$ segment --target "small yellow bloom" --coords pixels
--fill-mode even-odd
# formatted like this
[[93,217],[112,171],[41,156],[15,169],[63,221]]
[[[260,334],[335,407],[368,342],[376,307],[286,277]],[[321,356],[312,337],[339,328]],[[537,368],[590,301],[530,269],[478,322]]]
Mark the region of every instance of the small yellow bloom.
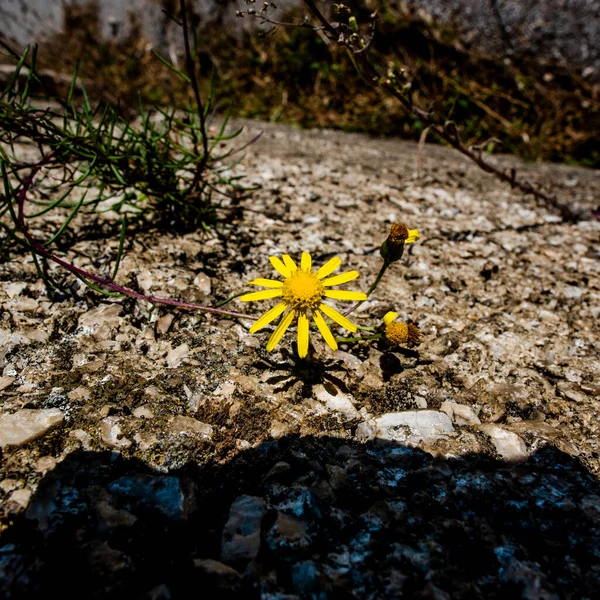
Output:
[[335,300],[358,301],[368,299],[365,293],[342,290],[331,290],[326,288],[340,285],[356,279],[360,274],[355,270],[329,277],[341,264],[341,259],[337,257],[331,259],[316,272],[312,270],[312,259],[309,253],[303,252],[299,269],[289,255],[283,255],[282,260],[274,256],[268,258],[277,272],[283,277],[283,281],[259,278],[248,283],[270,289],[249,293],[240,297],[240,301],[254,301],[280,297],[282,301],[259,318],[250,329],[250,333],[255,333],[283,314],[285,314],[267,342],[267,351],[272,351],[279,342],[297,314],[298,318],[298,329],[297,344],[299,357],[303,358],[307,355],[309,342],[309,315],[311,315],[319,331],[330,348],[337,351],[337,344],[324,318],[323,314],[351,332],[356,332],[357,327],[345,317],[333,308],[322,301],[326,298]]
[[412,323],[395,322],[398,313],[391,311],[390,310],[383,318],[383,322],[385,326],[384,333],[385,340],[392,345],[405,345],[410,349],[420,344],[422,337],[421,333],[417,326]]
[[419,233],[417,229],[410,229],[405,225],[401,223],[395,223],[391,226],[389,235],[382,244],[380,250],[380,256],[389,263],[397,261],[401,258],[403,253],[405,244],[413,243],[419,239]]

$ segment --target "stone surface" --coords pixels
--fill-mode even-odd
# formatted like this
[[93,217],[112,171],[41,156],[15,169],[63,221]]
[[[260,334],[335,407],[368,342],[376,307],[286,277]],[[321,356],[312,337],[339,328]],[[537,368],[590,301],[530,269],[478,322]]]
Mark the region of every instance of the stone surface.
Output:
[[0,391],[1,391],[7,388],[12,385],[15,380],[15,378],[14,377],[6,376],[0,376]]
[[410,444],[416,444],[422,441],[431,442],[447,438],[455,433],[451,420],[445,413],[431,410],[419,410],[385,414],[375,420],[377,431],[376,437],[381,439]]
[[177,435],[188,435],[197,436],[203,438],[210,438],[213,432],[213,427],[205,423],[201,422],[194,418],[178,415],[169,420],[168,431],[171,433]]
[[173,349],[167,354],[166,361],[169,368],[174,368],[180,365],[184,359],[188,356],[189,352],[189,346],[186,344],[181,344],[181,345]]
[[526,460],[528,454],[526,445],[522,438],[517,434],[496,425],[486,424],[481,426],[482,431],[489,436],[499,455],[506,461],[515,462]]
[[79,321],[79,325],[83,333],[91,333],[97,341],[107,340],[112,336],[112,332],[119,326],[119,317],[123,309],[121,305],[117,303],[110,304],[102,304],[80,316]]
[[351,396],[343,393],[330,385],[326,386],[319,384],[313,387],[313,393],[316,399],[325,404],[328,411],[335,413],[339,413],[345,421],[356,420],[360,416],[352,401]]
[[124,436],[122,429],[122,418],[115,416],[110,416],[105,418],[100,422],[99,431],[102,442],[108,446],[116,449],[127,448],[132,444],[131,440]]
[[134,475],[121,477],[107,486],[108,491],[112,494],[119,497],[124,501],[159,511],[171,519],[181,519],[186,515],[185,497],[182,491],[179,478],[171,476],[158,476]]
[[[64,416],[61,426],[21,446],[3,446],[0,464],[0,585],[15,597],[97,597],[185,597],[188,587],[214,598],[312,597],[324,590],[333,597],[365,599],[399,597],[506,598],[525,593],[590,598],[600,595],[594,550],[598,545],[599,403],[600,271],[597,222],[564,223],[555,214],[471,166],[446,148],[425,145],[420,176],[415,175],[416,145],[335,132],[303,131],[280,125],[248,122],[240,144],[265,131],[234,172],[259,189],[236,205],[234,219],[222,223],[221,235],[132,229],[119,270],[119,281],[187,301],[201,300],[193,281],[200,271],[211,275],[211,293],[201,301],[211,305],[243,289],[247,280],[274,276],[268,256],[311,251],[315,267],[339,255],[341,270],[358,270],[361,276],[347,288],[366,290],[382,266],[376,250],[396,219],[418,228],[422,237],[386,273],[375,293],[351,317],[360,325],[378,327],[389,309],[418,323],[424,342],[414,350],[391,349],[378,342],[343,343],[335,354],[311,328],[311,351],[305,360],[295,356],[295,326],[270,354],[264,349],[273,327],[249,335],[250,321],[162,307],[150,314],[145,302],[107,302],[80,288],[76,297],[51,302],[26,252],[0,264],[0,372],[14,381],[0,392],[0,419],[23,410],[59,410]],[[525,164],[508,157],[485,155],[506,169],[515,167],[521,176],[553,186],[560,198],[585,208],[596,207],[600,191],[598,173],[556,164]],[[103,273],[118,249],[118,241],[89,232],[119,230],[117,214],[82,216],[60,256]],[[485,424],[501,427],[494,440],[478,426],[458,421],[468,408]],[[262,315],[275,301],[245,304],[235,300],[230,309]],[[388,431],[402,441],[377,438],[377,422],[398,414]],[[50,214],[32,222],[32,231],[48,231],[58,225]],[[98,303],[114,307],[107,328],[95,311]],[[236,499],[247,497],[256,511],[235,508]],[[158,313],[173,316],[168,328],[159,328]],[[49,265],[56,280],[69,282],[58,266]],[[75,568],[85,588],[71,590]],[[331,301],[342,312],[351,305]]]
[[472,426],[481,424],[481,421],[474,411],[472,407],[463,405],[457,403],[445,401],[440,405],[440,411],[446,413],[455,424],[460,425],[470,425]]
[[4,414],[0,415],[0,447],[13,446],[21,446],[30,442],[43,435],[51,429],[61,424],[64,418],[63,412],[58,409],[22,409],[10,414]]
[[228,519],[224,527],[221,546],[221,558],[226,563],[234,564],[246,563],[256,557],[260,549],[261,524],[265,511],[265,504],[262,498],[245,495],[237,498],[231,505]]

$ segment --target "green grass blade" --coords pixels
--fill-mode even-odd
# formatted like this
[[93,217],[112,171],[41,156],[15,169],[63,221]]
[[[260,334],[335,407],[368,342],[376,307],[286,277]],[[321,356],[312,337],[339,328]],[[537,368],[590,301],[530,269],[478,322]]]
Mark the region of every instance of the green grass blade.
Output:
[[69,225],[72,220],[76,215],[81,207],[89,190],[86,190],[77,204],[73,209],[67,218],[62,225],[54,235],[42,245],[48,246],[58,239]]
[[159,54],[152,48],[152,54],[162,62],[166,66],[172,71],[185,81],[186,83],[191,84],[191,80],[188,76]]

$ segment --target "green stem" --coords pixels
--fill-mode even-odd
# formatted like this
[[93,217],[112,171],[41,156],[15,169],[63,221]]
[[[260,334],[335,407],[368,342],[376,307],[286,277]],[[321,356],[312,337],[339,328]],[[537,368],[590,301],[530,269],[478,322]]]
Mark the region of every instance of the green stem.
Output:
[[379,339],[383,336],[380,334],[376,334],[371,336],[357,337],[350,337],[346,338],[342,337],[337,337],[333,338],[338,342],[341,343],[353,343],[363,341],[367,341]]
[[[385,273],[391,264],[391,263],[385,260],[375,280],[369,289],[366,293],[367,299],[375,290],[378,286]],[[345,316],[349,315],[362,305],[366,300],[361,300],[348,310],[344,315]]]
[[229,297],[229,298],[215,304],[214,306],[217,308],[221,307],[235,299],[249,292],[245,290]]

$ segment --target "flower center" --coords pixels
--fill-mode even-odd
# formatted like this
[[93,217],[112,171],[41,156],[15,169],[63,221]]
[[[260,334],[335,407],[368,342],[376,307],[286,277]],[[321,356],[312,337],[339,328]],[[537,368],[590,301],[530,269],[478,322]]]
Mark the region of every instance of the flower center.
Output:
[[391,227],[389,237],[393,243],[404,243],[408,239],[409,235],[409,230],[404,224],[400,223],[394,223]]
[[284,301],[292,308],[296,310],[316,309],[322,300],[324,289],[322,284],[313,271],[297,270],[289,277],[284,280],[282,291]]
[[393,344],[397,345],[406,343],[408,339],[408,327],[405,323],[399,322],[393,322],[386,326],[385,332],[385,336],[388,341]]

